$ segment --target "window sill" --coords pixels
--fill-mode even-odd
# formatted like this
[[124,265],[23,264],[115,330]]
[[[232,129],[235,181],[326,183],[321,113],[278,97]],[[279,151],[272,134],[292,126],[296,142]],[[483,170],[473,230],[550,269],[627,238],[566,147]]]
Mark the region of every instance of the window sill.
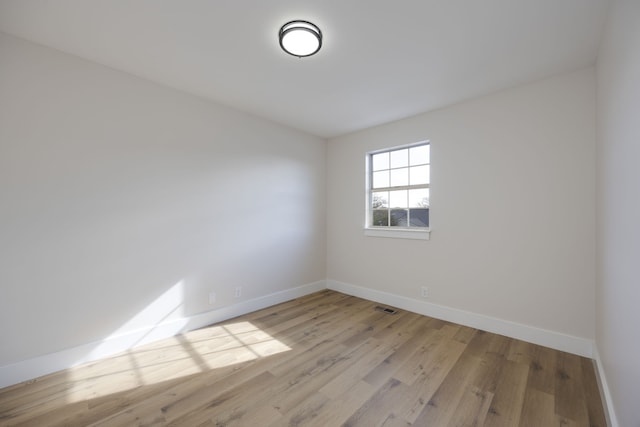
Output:
[[422,230],[400,229],[369,228],[364,228],[364,236],[374,237],[393,238],[405,239],[430,240],[430,230]]

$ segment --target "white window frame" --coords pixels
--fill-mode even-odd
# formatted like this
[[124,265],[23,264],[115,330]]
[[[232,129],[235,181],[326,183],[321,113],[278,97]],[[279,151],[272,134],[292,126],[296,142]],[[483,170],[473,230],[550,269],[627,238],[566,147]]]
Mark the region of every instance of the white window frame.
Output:
[[[372,194],[374,191],[372,187],[373,171],[372,161],[373,155],[397,150],[410,148],[423,145],[431,145],[430,140],[425,140],[418,142],[377,150],[366,153],[365,160],[366,179],[365,186],[366,192],[365,219],[364,236],[377,237],[396,238],[426,240],[430,240],[430,220],[429,227],[419,227],[375,226],[371,225],[372,215]],[[382,190],[396,189],[430,188],[430,184],[417,186],[389,187]],[[430,213],[430,205],[429,207],[429,215]]]

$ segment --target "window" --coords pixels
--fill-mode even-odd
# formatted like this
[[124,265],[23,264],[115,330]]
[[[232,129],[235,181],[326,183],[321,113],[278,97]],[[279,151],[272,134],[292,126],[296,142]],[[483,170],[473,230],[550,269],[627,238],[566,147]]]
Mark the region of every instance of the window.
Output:
[[367,154],[368,176],[367,228],[381,230],[428,231],[429,227],[430,158],[430,145],[427,141],[421,143],[374,152]]

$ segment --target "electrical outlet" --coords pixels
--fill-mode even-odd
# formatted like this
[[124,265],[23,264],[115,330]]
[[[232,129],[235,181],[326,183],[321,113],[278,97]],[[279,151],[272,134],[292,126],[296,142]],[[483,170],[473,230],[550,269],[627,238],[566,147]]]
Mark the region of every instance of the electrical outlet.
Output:
[[422,286],[421,289],[421,294],[422,298],[428,298],[429,296],[428,287],[424,286]]
[[209,295],[209,304],[213,305],[216,301],[216,293],[214,292],[210,292]]
[[240,298],[242,295],[242,287],[236,287],[235,290],[235,298]]

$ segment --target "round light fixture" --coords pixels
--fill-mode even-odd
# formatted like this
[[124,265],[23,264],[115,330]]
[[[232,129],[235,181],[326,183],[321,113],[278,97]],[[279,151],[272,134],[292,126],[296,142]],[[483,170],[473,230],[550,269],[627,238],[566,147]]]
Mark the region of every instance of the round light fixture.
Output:
[[296,20],[287,23],[282,26],[279,32],[279,41],[280,45],[285,52],[297,57],[307,57],[313,55],[319,51],[322,45],[322,34],[319,28],[315,25],[307,21]]

